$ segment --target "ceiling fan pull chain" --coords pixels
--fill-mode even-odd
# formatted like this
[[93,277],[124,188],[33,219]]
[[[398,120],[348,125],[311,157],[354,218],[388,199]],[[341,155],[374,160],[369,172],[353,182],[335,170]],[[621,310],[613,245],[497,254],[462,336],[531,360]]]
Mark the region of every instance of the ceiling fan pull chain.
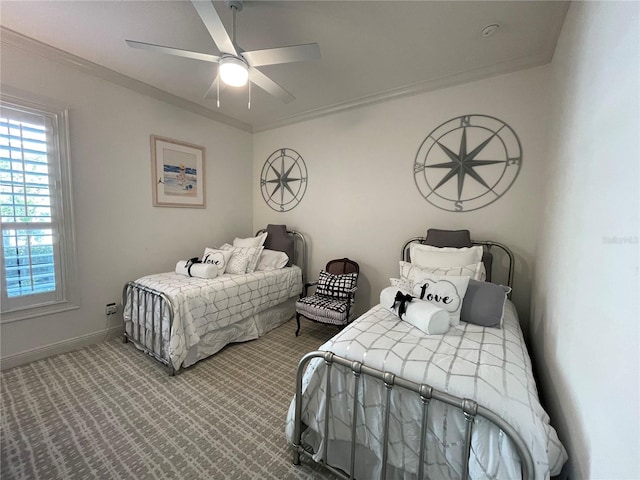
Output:
[[217,89],[217,107],[220,108],[220,78],[216,79]]
[[248,108],[250,111],[251,105],[251,81],[249,81],[248,84]]

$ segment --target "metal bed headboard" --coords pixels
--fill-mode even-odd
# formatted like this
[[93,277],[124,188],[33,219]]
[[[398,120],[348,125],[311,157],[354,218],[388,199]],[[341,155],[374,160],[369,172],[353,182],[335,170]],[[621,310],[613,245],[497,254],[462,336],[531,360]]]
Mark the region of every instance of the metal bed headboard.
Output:
[[[494,246],[500,249],[508,256],[508,267],[507,286],[513,289],[514,269],[514,255],[510,248],[503,244],[493,241],[478,241],[472,240],[472,245],[482,246],[485,251],[491,253],[491,250]],[[424,244],[426,237],[413,237],[404,244],[402,248],[401,257],[404,261],[408,261],[408,249],[411,243],[419,243]],[[507,296],[511,299],[511,291]]]
[[[306,260],[307,252],[306,239],[302,233],[294,230],[288,230],[287,228],[287,233],[294,237],[294,259],[291,261],[295,263],[300,267],[302,271],[302,277],[303,285],[307,278],[306,272],[307,258]],[[296,239],[300,242],[302,247],[302,254],[299,256]],[[261,229],[256,232],[256,236],[262,233],[266,232],[266,229]]]

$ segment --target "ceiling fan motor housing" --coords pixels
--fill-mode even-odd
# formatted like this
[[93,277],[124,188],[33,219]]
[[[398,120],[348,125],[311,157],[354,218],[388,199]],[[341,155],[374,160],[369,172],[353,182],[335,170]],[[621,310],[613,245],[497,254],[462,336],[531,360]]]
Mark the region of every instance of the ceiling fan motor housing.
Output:
[[242,58],[231,55],[223,55],[219,63],[219,71],[221,79],[225,84],[236,87],[244,86],[248,80],[248,66]]

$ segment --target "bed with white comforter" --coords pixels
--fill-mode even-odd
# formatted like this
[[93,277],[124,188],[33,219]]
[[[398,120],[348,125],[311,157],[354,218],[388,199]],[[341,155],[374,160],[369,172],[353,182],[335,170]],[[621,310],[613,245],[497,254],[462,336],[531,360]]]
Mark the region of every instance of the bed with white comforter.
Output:
[[[558,474],[568,456],[539,401],[530,361],[514,306],[507,300],[503,328],[483,327],[462,322],[443,335],[426,335],[380,304],[374,307],[319,348],[418,383],[423,383],[461,398],[470,398],[500,415],[517,430],[532,454],[536,480]],[[417,395],[395,388],[392,393],[387,478],[413,479],[417,477],[419,457],[421,401]],[[460,478],[462,470],[462,450],[465,418],[460,411],[439,402],[432,402],[429,406],[425,477],[439,479]],[[359,403],[355,477],[359,479],[379,478],[382,467],[382,406],[385,401],[385,388],[380,382],[363,377]],[[474,479],[510,479],[521,478],[519,459],[511,442],[497,427],[481,417],[475,417],[468,474]],[[332,373],[328,451],[327,463],[345,471],[349,471],[354,374],[335,364]],[[301,442],[314,450],[314,460],[320,461],[327,446],[324,438],[325,386],[326,367],[323,358],[314,358],[303,376],[302,422],[305,427]],[[293,443],[295,398],[287,415],[286,433],[288,440]]]
[[[164,293],[169,299],[173,308],[173,321],[169,328],[168,309],[163,310],[161,315],[159,302],[145,316],[145,332],[162,331],[162,335],[142,334],[141,343],[151,351],[161,351],[160,341],[168,346],[168,358],[175,369],[186,367],[218,351],[229,343],[254,339],[293,315],[293,303],[282,316],[277,309],[282,305],[288,305],[287,299],[296,299],[302,290],[302,271],[297,265],[273,270],[234,275],[227,274],[211,279],[190,277],[173,272],[150,275],[137,279],[136,284]],[[131,320],[138,310],[139,297],[134,294],[126,304],[124,312],[125,330],[129,336],[134,336],[133,329],[139,327]],[[144,295],[140,299],[140,303],[145,302]]]

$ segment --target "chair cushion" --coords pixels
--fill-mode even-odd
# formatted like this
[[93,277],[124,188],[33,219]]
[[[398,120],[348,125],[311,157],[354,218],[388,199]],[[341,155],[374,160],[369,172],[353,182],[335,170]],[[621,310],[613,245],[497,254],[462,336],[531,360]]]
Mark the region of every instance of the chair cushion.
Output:
[[326,296],[345,299],[352,293],[357,283],[358,274],[356,273],[343,274],[335,275],[322,270],[319,275],[318,283],[316,289],[316,294]]
[[347,307],[349,300],[345,299],[338,299],[322,295],[317,294],[300,299],[296,303],[296,311],[306,317],[310,319],[326,323],[330,323],[338,325],[347,324]]

